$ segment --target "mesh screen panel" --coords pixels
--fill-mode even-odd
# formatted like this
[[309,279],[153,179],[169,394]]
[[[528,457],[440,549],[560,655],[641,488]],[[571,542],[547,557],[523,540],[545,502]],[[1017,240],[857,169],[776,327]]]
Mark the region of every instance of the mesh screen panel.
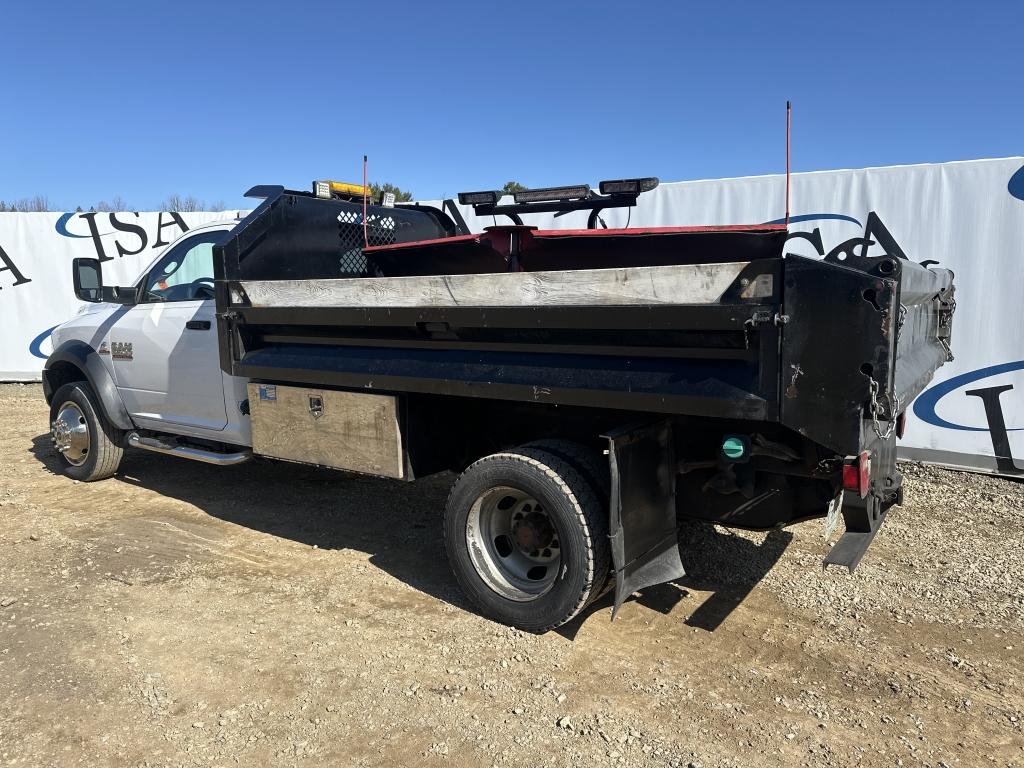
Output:
[[[340,245],[339,254],[339,267],[343,276],[353,277],[370,276],[374,274],[362,252],[364,244],[363,215],[361,211],[344,211],[338,215],[339,228],[338,232]],[[396,243],[396,222],[392,216],[371,214],[367,218],[367,227],[366,238],[370,246],[388,245]]]

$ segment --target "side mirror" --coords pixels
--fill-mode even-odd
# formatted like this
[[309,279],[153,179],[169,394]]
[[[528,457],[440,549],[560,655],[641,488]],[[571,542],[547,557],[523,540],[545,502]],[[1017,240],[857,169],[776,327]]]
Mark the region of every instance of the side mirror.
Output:
[[101,291],[102,287],[102,272],[101,265],[98,259],[80,257],[73,259],[73,281],[75,297],[83,301],[97,303],[102,301]]
[[96,303],[103,302],[131,305],[136,303],[136,292],[134,287],[103,286],[102,269],[99,260],[94,258],[80,257],[73,259],[73,278],[74,290],[76,297],[83,301]]

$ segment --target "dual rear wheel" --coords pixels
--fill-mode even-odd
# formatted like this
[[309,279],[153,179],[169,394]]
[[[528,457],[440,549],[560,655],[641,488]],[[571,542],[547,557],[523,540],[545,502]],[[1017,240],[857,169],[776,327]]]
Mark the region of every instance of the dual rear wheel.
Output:
[[456,577],[468,597],[489,618],[530,631],[545,632],[572,619],[601,594],[608,580],[610,564],[606,484],[607,469],[600,456],[577,444],[564,441],[544,441],[485,457],[468,467],[457,480],[449,496],[445,517],[445,538],[448,557]]

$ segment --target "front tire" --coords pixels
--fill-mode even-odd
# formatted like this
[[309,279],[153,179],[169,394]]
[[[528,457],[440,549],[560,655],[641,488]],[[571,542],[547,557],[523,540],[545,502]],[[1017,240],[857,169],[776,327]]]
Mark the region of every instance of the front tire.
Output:
[[104,479],[114,475],[124,454],[121,445],[122,433],[110,423],[89,384],[83,381],[64,384],[52,396],[50,413],[51,439],[55,449],[60,455],[64,474],[74,479],[82,481],[92,481]]
[[445,515],[445,540],[449,561],[463,590],[483,614],[499,622],[533,632],[546,632],[574,618],[599,595],[608,578],[610,558],[606,511],[590,483],[570,463],[538,447],[526,446],[480,459],[462,473],[450,492]]

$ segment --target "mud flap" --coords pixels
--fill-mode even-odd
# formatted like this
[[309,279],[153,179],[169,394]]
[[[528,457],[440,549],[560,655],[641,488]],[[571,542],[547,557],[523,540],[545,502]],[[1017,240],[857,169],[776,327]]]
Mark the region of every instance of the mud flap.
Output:
[[627,428],[605,435],[608,441],[611,478],[610,521],[609,525],[615,582],[615,595],[612,620],[626,598],[637,590],[685,576],[678,549],[675,495],[676,471],[672,439],[672,424],[668,419],[655,423]]

